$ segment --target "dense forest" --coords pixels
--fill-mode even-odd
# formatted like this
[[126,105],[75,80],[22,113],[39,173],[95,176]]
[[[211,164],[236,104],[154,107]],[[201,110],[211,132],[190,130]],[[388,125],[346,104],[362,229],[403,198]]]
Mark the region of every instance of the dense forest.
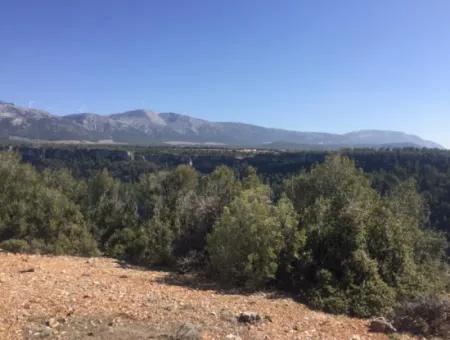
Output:
[[[112,147],[84,146],[57,146],[39,147],[2,145],[0,150],[12,150],[18,153],[24,161],[31,164],[40,171],[47,169],[57,170],[68,169],[75,178],[86,178],[106,168],[111,176],[123,182],[137,182],[142,175],[176,167],[183,164],[191,164],[200,174],[209,174],[219,166],[224,165],[234,170],[240,177],[247,166],[254,167],[264,182],[270,184],[275,193],[279,194],[281,183],[288,177],[303,171],[308,171],[313,165],[324,162],[328,152],[318,151],[284,152],[269,150],[177,148],[116,146]],[[425,201],[429,216],[426,226],[439,229],[450,235],[450,151],[407,148],[405,149],[360,149],[344,150],[340,153],[348,157],[371,178],[371,186],[382,194],[388,192],[404,180],[413,179],[416,183],[417,188]]]
[[450,152],[435,150],[350,150],[339,153],[311,152],[286,153],[270,151],[238,150],[121,148],[39,147],[6,147],[0,154],[0,248],[11,251],[93,256],[102,254],[139,265],[172,267],[184,272],[201,270],[222,284],[254,289],[276,287],[293,293],[309,305],[326,311],[366,317],[391,313],[407,303],[430,296],[434,299],[449,291],[448,252],[447,238],[450,226]]

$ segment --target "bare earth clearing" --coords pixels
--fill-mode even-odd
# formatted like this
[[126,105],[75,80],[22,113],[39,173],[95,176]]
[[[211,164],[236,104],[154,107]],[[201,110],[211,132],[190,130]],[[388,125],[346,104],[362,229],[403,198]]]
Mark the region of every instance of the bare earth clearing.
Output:
[[[335,316],[313,311],[288,297],[276,296],[272,293],[260,293],[249,295],[216,289],[214,285],[194,280],[189,276],[157,271],[150,271],[138,268],[124,268],[115,260],[103,258],[90,259],[71,257],[56,257],[8,254],[0,252],[0,339],[36,339],[41,338],[64,339],[191,339],[181,336],[188,322],[199,329],[202,339],[279,339],[388,339],[385,335],[368,332],[368,321],[341,316]],[[263,318],[262,322],[253,325],[238,322],[236,316],[245,311],[256,312]]]

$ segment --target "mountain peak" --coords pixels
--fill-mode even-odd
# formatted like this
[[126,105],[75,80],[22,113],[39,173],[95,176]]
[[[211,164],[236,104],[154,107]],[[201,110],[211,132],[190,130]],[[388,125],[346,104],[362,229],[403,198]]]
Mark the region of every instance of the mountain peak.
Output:
[[12,103],[3,102],[3,100],[0,104],[0,118],[6,118],[23,120],[28,118],[35,119],[48,118],[52,116],[48,112],[36,109],[17,106]]
[[344,134],[343,136],[347,137],[350,142],[363,145],[365,144],[370,145],[376,143],[380,141],[384,141],[384,144],[392,144],[390,145],[399,144],[425,147],[430,148],[443,148],[442,146],[436,143],[429,141],[423,139],[417,136],[398,131],[391,131],[371,129],[367,129],[365,130],[361,130]]
[[213,122],[171,112],[159,113],[149,110],[141,109],[108,115],[100,115],[93,113],[83,113],[64,116],[55,116],[40,110],[20,107],[10,103],[0,102],[0,137],[5,138],[15,137],[53,141],[86,141],[95,142],[101,140],[109,140],[116,142],[134,144],[165,144],[178,143],[208,145],[226,145],[236,147],[264,147],[281,148],[285,145],[292,149],[306,149],[310,148],[335,149],[350,147],[401,147],[406,146],[436,148],[443,148],[439,145],[423,139],[417,136],[395,131],[371,130],[364,130],[342,134],[304,132],[262,127],[248,124],[227,122],[227,123]]
[[165,126],[166,122],[162,119],[158,113],[148,110],[139,110],[128,111],[123,113],[113,114],[108,117],[115,121],[134,127],[134,128],[147,130],[152,128],[156,126]]

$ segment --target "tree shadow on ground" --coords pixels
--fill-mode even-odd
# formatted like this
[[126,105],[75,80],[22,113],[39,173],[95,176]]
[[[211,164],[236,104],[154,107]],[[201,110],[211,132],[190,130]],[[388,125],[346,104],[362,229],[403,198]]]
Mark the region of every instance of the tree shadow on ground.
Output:
[[195,290],[212,291],[217,294],[224,295],[241,295],[245,296],[258,295],[263,295],[267,298],[272,299],[283,299],[290,298],[298,301],[298,299],[295,295],[272,288],[268,288],[263,290],[254,290],[225,284],[214,281],[201,272],[189,273],[166,272],[166,274],[155,280],[160,284],[174,286],[183,287]]
[[117,260],[116,264],[124,269],[130,269],[144,271],[160,272],[162,276],[155,278],[155,282],[164,285],[182,287],[202,291],[212,291],[216,294],[223,295],[240,295],[244,296],[261,295],[269,299],[291,299],[299,303],[305,303],[298,294],[282,290],[273,286],[263,289],[257,290],[219,282],[214,280],[204,272],[200,270],[191,271],[186,273],[178,271],[172,268],[167,267],[153,266],[149,267],[130,264],[129,262]]

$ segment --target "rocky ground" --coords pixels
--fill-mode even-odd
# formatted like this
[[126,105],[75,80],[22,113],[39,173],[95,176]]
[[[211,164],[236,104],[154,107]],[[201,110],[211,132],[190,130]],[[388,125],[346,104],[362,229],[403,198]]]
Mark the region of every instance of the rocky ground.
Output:
[[[0,252],[0,339],[152,339],[343,339],[347,340],[378,339],[390,339],[385,334],[369,332],[369,321],[340,316],[335,316],[311,310],[289,297],[269,292],[246,295],[236,291],[225,291],[206,281],[187,275],[125,267],[115,260],[103,258],[90,259],[71,257],[54,257],[30,255],[17,255]],[[251,312],[256,314],[246,314],[238,320],[242,312]],[[395,336],[396,340],[407,336]]]

